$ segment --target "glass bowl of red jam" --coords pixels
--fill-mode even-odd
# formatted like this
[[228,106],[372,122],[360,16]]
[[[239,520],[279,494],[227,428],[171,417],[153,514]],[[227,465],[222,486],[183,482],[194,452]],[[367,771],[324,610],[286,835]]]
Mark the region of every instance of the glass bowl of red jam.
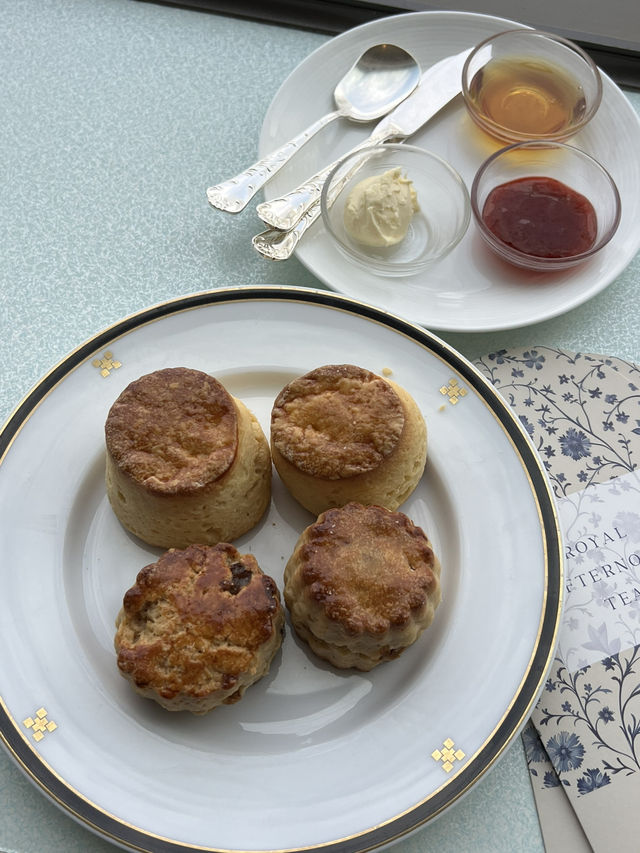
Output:
[[502,142],[514,142],[534,139],[567,140],[587,124],[599,109],[602,96],[602,80],[597,67],[589,55],[577,45],[562,37],[537,30],[523,28],[502,32],[479,43],[466,60],[462,74],[462,93],[469,115],[480,128]]
[[595,158],[575,147],[562,142],[530,141],[510,145],[496,152],[485,161],[477,172],[471,187],[471,204],[474,219],[480,234],[492,250],[503,259],[521,268],[543,271],[561,270],[589,260],[610,241],[619,225],[621,208],[619,192],[610,174]]

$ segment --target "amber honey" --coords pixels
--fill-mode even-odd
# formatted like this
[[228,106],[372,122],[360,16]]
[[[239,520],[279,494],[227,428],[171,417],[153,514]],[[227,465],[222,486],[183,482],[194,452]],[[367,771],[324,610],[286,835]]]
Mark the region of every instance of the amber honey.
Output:
[[581,120],[586,108],[584,93],[580,84],[562,69],[549,63],[536,60],[506,59],[491,60],[473,76],[469,88],[469,93],[479,114],[478,118],[486,129],[490,129],[483,121],[506,128],[522,137],[542,137],[557,136]]

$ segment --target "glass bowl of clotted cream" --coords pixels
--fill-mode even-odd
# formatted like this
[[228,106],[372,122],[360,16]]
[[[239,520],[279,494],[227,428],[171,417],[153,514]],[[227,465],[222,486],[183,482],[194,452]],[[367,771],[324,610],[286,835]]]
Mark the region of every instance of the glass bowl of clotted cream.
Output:
[[469,193],[459,173],[439,156],[418,147],[402,144],[383,144],[350,154],[338,163],[324,184],[320,202],[324,226],[337,250],[352,263],[374,274],[382,276],[403,276],[414,275],[448,254],[464,236],[469,224],[471,213]]

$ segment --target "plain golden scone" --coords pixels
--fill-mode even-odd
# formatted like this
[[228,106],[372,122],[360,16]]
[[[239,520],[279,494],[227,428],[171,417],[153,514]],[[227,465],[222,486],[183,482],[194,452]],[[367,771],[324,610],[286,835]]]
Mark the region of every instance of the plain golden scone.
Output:
[[328,508],[342,506],[351,501],[367,504],[376,504],[395,510],[408,498],[415,488],[424,470],[427,451],[427,432],[424,419],[415,401],[407,391],[391,381],[355,365],[342,364],[322,366],[290,382],[275,399],[271,415],[271,452],[274,464],[283,482],[296,500],[316,516]]
[[271,500],[271,458],[267,440],[255,416],[214,378],[203,372],[182,367],[159,370],[144,376],[128,385],[111,407],[105,425],[107,454],[106,477],[107,494],[114,512],[125,528],[150,544],[165,548],[183,548],[192,543],[209,544],[233,541],[257,524]]
[[247,687],[264,676],[281,644],[284,627],[284,613],[275,581],[263,573],[253,555],[242,555],[229,543],[221,543],[214,546],[191,546],[183,550],[171,549],[139,572],[135,584],[126,592],[116,624],[115,645],[118,669],[138,693],[173,711],[186,710],[196,714],[203,714],[222,704],[232,704],[241,699]]
[[356,668],[366,672],[384,661],[396,659],[431,623],[441,598],[440,564],[425,533],[405,515],[379,506],[365,506],[351,502],[344,507],[327,510],[302,533],[285,569],[284,597],[295,631],[319,657],[340,668]]

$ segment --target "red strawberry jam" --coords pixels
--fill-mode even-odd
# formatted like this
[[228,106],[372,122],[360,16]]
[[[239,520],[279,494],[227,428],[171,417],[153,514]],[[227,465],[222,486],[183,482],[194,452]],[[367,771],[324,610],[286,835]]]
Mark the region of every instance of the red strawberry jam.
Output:
[[594,208],[587,198],[556,179],[535,176],[516,179],[495,187],[489,194],[483,207],[482,216],[484,223],[499,240],[517,250],[532,256],[544,258],[558,258],[571,257],[585,252],[595,243],[597,232],[597,220]]

